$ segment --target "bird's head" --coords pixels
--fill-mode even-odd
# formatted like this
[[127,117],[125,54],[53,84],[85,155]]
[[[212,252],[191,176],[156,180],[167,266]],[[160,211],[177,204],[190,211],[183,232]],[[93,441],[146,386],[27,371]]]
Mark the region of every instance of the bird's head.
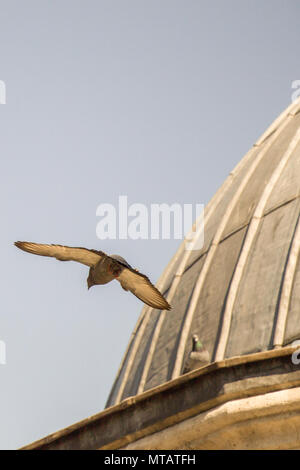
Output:
[[89,275],[87,279],[87,284],[89,290],[94,284],[95,286],[95,284],[91,275]]
[[198,335],[194,334],[192,338],[193,340],[193,349],[194,351],[197,350],[201,349],[203,345],[202,344],[200,340],[199,339]]

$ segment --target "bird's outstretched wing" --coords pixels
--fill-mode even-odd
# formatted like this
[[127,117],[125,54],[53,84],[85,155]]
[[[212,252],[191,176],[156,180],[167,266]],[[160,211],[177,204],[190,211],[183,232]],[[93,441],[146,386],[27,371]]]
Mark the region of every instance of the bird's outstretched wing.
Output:
[[18,241],[14,244],[22,250],[30,253],[38,255],[43,256],[53,257],[61,261],[75,261],[81,263],[90,267],[95,266],[102,257],[107,255],[103,252],[94,250],[90,250],[86,248],[76,247],[71,247],[59,245],[55,245],[41,244],[29,242]]
[[126,290],[130,291],[137,297],[142,301],[151,307],[163,310],[169,310],[172,308],[163,296],[158,290],[150,281],[147,276],[144,275],[131,268],[128,268],[123,266],[120,275],[116,279],[120,282],[122,287]]

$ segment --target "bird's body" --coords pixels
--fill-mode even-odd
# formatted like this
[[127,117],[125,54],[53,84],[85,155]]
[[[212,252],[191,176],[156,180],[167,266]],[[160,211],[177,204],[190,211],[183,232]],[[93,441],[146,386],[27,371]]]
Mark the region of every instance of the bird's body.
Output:
[[170,306],[164,297],[145,275],[140,273],[129,265],[125,259],[118,255],[108,255],[101,251],[87,249],[80,247],[71,247],[59,245],[51,245],[28,242],[21,242],[19,241],[14,244],[22,250],[36,255],[53,257],[61,261],[75,261],[84,264],[90,268],[87,280],[88,288],[93,286],[106,284],[115,279],[119,281],[123,289],[131,291],[133,294],[148,305],[154,308],[170,310]]
[[196,334],[192,336],[193,347],[192,345],[192,350],[189,355],[185,364],[184,368],[183,373],[186,373],[199,368],[209,363],[209,354],[208,352],[201,342]]
[[102,257],[99,261],[95,266],[90,268],[89,273],[88,280],[89,278],[88,284],[93,285],[101,285],[106,284],[110,282],[116,278],[116,273],[120,272],[120,268],[117,262],[110,257]]

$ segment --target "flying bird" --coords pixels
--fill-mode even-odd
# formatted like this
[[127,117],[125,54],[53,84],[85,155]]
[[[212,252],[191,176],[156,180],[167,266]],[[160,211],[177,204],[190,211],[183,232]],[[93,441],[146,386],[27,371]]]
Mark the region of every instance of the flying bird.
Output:
[[183,369],[183,374],[199,368],[209,363],[210,362],[209,358],[209,354],[207,350],[203,345],[201,341],[199,340],[198,335],[194,334],[192,338],[192,344],[193,342],[192,350],[189,355],[185,364],[184,371]]
[[123,289],[131,292],[143,302],[152,307],[163,310],[171,310],[170,305],[159,291],[150,281],[148,277],[130,266],[125,259],[118,255],[108,255],[101,251],[79,247],[71,247],[59,245],[40,244],[31,242],[17,241],[14,245],[23,251],[42,256],[53,257],[61,261],[75,261],[83,264],[89,267],[89,274],[87,280],[88,289],[93,286],[105,284],[115,279],[119,281]]

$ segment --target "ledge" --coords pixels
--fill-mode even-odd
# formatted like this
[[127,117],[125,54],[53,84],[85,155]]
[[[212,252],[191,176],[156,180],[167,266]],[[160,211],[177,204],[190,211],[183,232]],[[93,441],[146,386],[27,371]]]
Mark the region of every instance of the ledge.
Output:
[[236,357],[216,362],[189,373],[143,393],[127,399],[122,402],[86,419],[37,441],[22,448],[24,450],[63,450],[118,449],[146,436],[165,429],[226,402],[292,388],[300,387],[300,365],[293,364],[291,356],[300,346],[284,348]]

